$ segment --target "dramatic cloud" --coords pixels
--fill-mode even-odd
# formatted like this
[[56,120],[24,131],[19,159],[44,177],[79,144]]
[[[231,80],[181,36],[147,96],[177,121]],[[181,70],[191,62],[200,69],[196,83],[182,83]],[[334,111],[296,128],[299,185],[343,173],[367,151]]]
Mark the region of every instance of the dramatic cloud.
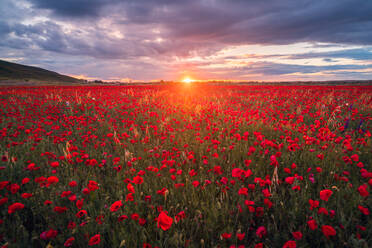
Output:
[[118,1],[94,0],[65,0],[61,1],[45,0],[32,0],[30,1],[33,5],[33,7],[52,10],[54,15],[55,14],[60,16],[71,17],[81,18],[86,17],[92,17],[94,18],[99,16],[101,9],[107,5],[110,5]]
[[[131,77],[143,80],[158,78],[179,79],[183,74],[192,73],[197,77],[229,78],[228,72],[233,79],[249,79],[254,75],[263,79],[267,78],[294,75],[299,78],[303,75],[326,72],[329,78],[336,77],[371,77],[372,31],[372,1],[360,0],[333,0],[321,1],[299,0],[268,1],[252,0],[124,0],[66,0],[62,1],[44,0],[1,0],[0,5],[0,57],[38,65],[64,73],[77,74],[77,70],[81,69],[80,74],[106,79]],[[248,67],[251,77],[244,71],[248,63],[256,67],[252,69]],[[79,61],[78,68],[69,66],[70,61]],[[30,53],[39,54],[32,58],[28,57]]]
[[335,58],[333,59],[340,58],[346,58],[356,60],[368,60],[372,61],[372,49],[345,49],[345,50],[329,52],[310,53],[298,54],[289,56],[289,58],[297,59],[314,58],[321,58],[330,59]]
[[372,2],[363,0],[333,0],[323,1],[301,0],[297,1],[289,0],[278,1],[274,0],[261,1],[257,0],[248,1],[224,0],[192,0],[188,1],[168,0],[129,0],[125,1],[111,0],[71,0],[61,1],[39,0],[30,0],[34,7],[49,9],[59,16],[96,19],[116,12],[122,14],[122,20],[118,19],[117,21],[126,24],[138,24],[161,25],[171,37],[177,38],[207,40],[216,39],[221,42],[244,43],[254,43],[287,44],[300,41],[317,41],[322,42],[372,44],[372,20],[371,16]]

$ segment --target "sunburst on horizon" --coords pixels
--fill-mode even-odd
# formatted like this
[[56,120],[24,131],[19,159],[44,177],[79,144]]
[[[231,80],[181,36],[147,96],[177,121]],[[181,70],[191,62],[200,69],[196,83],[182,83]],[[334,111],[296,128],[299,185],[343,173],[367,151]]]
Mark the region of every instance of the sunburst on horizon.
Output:
[[190,83],[195,82],[195,80],[190,77],[184,77],[186,78],[182,79],[182,82],[185,83],[189,84]]

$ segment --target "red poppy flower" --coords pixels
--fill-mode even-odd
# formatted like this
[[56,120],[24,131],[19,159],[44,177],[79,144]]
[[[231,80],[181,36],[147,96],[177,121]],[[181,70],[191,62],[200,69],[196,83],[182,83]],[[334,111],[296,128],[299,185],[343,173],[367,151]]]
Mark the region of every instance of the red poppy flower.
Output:
[[8,209],[8,214],[11,214],[18,210],[20,210],[24,208],[24,204],[20,203],[16,202],[18,203],[15,203],[9,206]]
[[53,161],[55,162],[51,162],[50,165],[50,166],[54,168],[59,167],[59,162],[57,161]]
[[68,199],[71,201],[76,201],[77,198],[76,195],[70,195]]
[[82,193],[86,195],[90,193],[89,189],[87,188],[83,188]]
[[132,193],[128,193],[126,196],[126,201],[134,201],[134,197]]
[[94,191],[98,189],[99,189],[98,184],[97,182],[90,180],[89,179],[88,186],[89,191]]
[[333,193],[331,190],[327,189],[320,191],[320,198],[325,201],[328,201],[330,197]]
[[313,219],[312,219],[307,222],[307,223],[310,229],[313,230],[317,229],[318,226],[317,225],[316,221]]
[[104,223],[104,215],[100,215],[96,217],[96,222],[101,225],[102,224]]
[[171,226],[173,222],[173,219],[166,214],[166,212],[162,211],[159,215],[157,219],[157,227],[160,228],[165,231],[169,229],[170,229]]
[[324,235],[328,238],[331,236],[335,236],[336,235],[336,231],[332,226],[328,225],[323,225],[322,227],[322,231]]
[[59,182],[59,181],[58,177],[54,176],[51,176],[47,178],[47,181],[49,185],[54,184]]
[[361,213],[363,213],[365,215],[369,215],[370,213],[369,209],[359,205],[358,207]]
[[132,184],[128,183],[127,186],[128,191],[132,193],[135,193],[135,190]]
[[314,210],[312,209],[317,208],[319,207],[319,201],[314,200],[310,199],[309,198],[310,210]]
[[56,237],[58,233],[58,231],[53,229],[51,229],[47,231],[46,235],[47,239],[52,239]]
[[13,194],[17,193],[20,188],[21,187],[17,184],[11,184],[10,189],[11,193]]
[[163,189],[157,191],[157,194],[161,195],[165,195],[168,191],[168,189],[164,187],[165,188],[161,188]]
[[147,221],[145,220],[147,219],[141,218],[137,221],[140,223],[138,224],[142,226],[146,224]]
[[61,213],[63,213],[67,211],[67,207],[63,207],[58,206],[54,207],[54,212]]
[[186,218],[186,215],[184,211],[180,211],[175,217],[177,223],[178,222],[183,219]]
[[199,181],[193,181],[192,184],[195,188],[199,186],[200,185]]
[[4,187],[6,186],[11,182],[7,181],[1,181],[0,184],[0,189],[6,188]]
[[230,239],[232,235],[231,233],[222,233],[221,236],[223,239]]
[[23,193],[22,192],[21,197],[25,199],[29,198],[33,196],[33,194],[29,193]]
[[294,183],[295,177],[286,177],[285,180],[286,183],[290,184],[290,185]]
[[234,168],[232,171],[232,177],[239,178],[240,178],[242,174],[244,171],[239,168]]
[[71,237],[67,239],[64,244],[65,247],[69,247],[73,245],[73,243],[75,240],[75,238],[73,237]]
[[95,234],[97,235],[92,236],[89,241],[88,245],[91,246],[99,244],[101,240],[101,238],[100,234]]
[[110,210],[111,212],[115,212],[119,210],[119,208],[123,205],[121,201],[122,200],[119,200],[115,202],[111,205]]
[[244,188],[240,188],[238,192],[239,195],[243,195],[248,196],[248,188],[242,187]]
[[295,231],[297,232],[292,232],[293,237],[297,240],[301,240],[303,236],[301,232],[299,231]]
[[57,230],[51,229],[50,230],[42,232],[40,235],[40,238],[44,240],[52,239],[56,237],[58,233]]
[[85,210],[80,210],[77,214],[76,212],[76,217],[79,218],[84,217],[82,216],[87,215],[87,211]]
[[61,194],[61,198],[63,198],[68,196],[73,192],[69,191],[63,191]]
[[237,233],[236,235],[238,240],[240,240],[240,241],[244,239],[245,235],[245,233]]
[[369,187],[365,184],[364,184],[360,186],[359,185],[358,190],[359,194],[363,197],[367,197],[369,196],[369,192],[367,191],[367,187]]
[[267,189],[263,189],[262,192],[263,194],[266,198],[271,197],[271,194],[269,190]]
[[265,198],[264,200],[264,204],[270,209],[273,205],[273,204],[269,199]]
[[290,240],[286,242],[283,246],[283,248],[296,248],[296,241],[294,241]]
[[84,199],[80,199],[76,201],[76,207],[79,209],[81,209],[83,205],[84,201]]
[[261,237],[266,236],[267,232],[266,228],[264,226],[260,226],[256,231],[256,235],[260,238],[263,238]]
[[122,215],[118,217],[118,222],[120,222],[126,219],[128,219],[128,216],[126,215]]
[[134,220],[138,220],[139,216],[139,214],[135,213],[134,212],[131,216],[131,219]]
[[30,180],[30,178],[26,178],[28,177],[22,179],[22,185],[28,183]]
[[0,198],[0,206],[8,202],[8,198],[6,197],[2,197],[4,198]]
[[74,229],[76,227],[76,223],[72,221],[71,220],[68,224],[67,228],[70,229]]
[[143,179],[143,178],[139,176],[135,176],[137,177],[134,177],[132,181],[133,181],[134,184],[142,184],[144,180]]
[[359,161],[359,157],[358,154],[353,154],[353,156],[352,154],[350,158],[352,159],[352,160],[356,162]]
[[319,216],[321,214],[328,215],[329,214],[328,210],[322,207],[320,207],[318,211]]
[[325,159],[324,158],[324,155],[321,153],[316,156],[321,160]]
[[77,182],[75,181],[71,181],[70,183],[69,181],[69,186],[72,187],[76,187],[77,186]]

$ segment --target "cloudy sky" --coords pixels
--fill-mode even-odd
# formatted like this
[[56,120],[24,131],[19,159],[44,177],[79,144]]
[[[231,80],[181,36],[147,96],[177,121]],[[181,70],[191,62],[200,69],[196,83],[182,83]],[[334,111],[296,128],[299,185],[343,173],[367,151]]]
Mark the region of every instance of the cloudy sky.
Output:
[[31,65],[38,66],[65,74],[93,79],[116,80],[125,80],[129,78],[136,80],[179,80],[186,76],[198,79],[271,80],[279,81],[288,80],[372,79],[372,0],[190,0],[0,0],[0,59]]

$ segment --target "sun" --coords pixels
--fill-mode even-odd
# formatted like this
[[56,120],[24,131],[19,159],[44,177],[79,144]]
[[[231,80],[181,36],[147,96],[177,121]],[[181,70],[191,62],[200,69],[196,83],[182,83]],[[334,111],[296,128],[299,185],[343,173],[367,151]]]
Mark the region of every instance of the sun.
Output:
[[189,83],[187,84],[194,82],[195,80],[189,77],[185,77],[182,81],[184,83]]

